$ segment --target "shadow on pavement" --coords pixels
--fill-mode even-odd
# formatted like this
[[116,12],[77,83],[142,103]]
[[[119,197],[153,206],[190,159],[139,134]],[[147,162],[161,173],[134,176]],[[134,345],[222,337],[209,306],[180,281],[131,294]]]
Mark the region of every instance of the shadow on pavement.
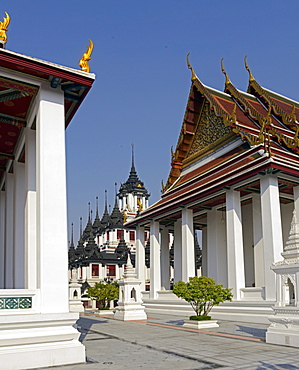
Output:
[[169,324],[181,326],[184,324],[184,320],[171,320],[173,321],[168,321],[165,323]]
[[299,367],[295,366],[296,365],[286,364],[274,364],[276,365],[266,363],[261,361],[260,362],[262,365],[256,368],[256,370],[267,370],[265,369],[279,370],[283,369],[294,370],[299,369]]
[[240,329],[237,329],[237,331],[241,331],[245,333],[250,334],[255,337],[261,338],[265,339],[266,329],[261,329],[257,328],[249,327],[239,325],[235,325]]
[[78,328],[77,326],[78,331],[81,333],[79,340],[81,342],[83,342],[86,336],[91,328],[93,324],[97,324],[101,323],[103,324],[108,323],[108,320],[95,320],[93,319],[80,317],[76,324],[77,324]]

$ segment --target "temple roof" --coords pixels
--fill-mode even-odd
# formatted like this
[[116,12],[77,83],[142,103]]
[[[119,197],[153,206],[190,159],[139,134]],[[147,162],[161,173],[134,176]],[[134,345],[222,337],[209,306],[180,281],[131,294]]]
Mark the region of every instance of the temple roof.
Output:
[[[280,171],[286,174],[299,176],[299,163],[298,159],[299,149],[299,123],[299,103],[262,87],[256,82],[246,63],[246,68],[249,72],[249,86],[247,92],[238,90],[232,83],[222,65],[222,70],[226,78],[224,92],[208,87],[201,82],[190,65],[192,71],[191,86],[184,117],[176,148],[172,153],[172,159],[170,172],[166,185],[162,184],[162,196],[160,200],[144,211],[135,219],[128,222],[127,227],[139,224],[147,225],[150,219],[156,219],[165,225],[170,225],[182,215],[180,208],[191,204],[194,212],[200,213],[207,209],[225,203],[225,193],[223,189],[250,178],[254,179],[253,184],[246,184],[240,190],[242,195],[259,192],[259,184],[255,176],[265,173],[276,173]],[[279,183],[281,194],[285,194],[283,201],[287,202],[292,192],[292,187],[296,185],[293,180],[279,178]],[[204,199],[212,196],[212,194],[218,194],[205,202]],[[198,225],[202,222],[198,216]]]
[[150,195],[147,190],[144,186],[144,184],[138,177],[134,162],[134,146],[132,143],[132,161],[130,173],[128,178],[126,182],[121,184],[118,195],[121,198],[126,195],[126,194],[131,193],[143,196],[144,196],[147,200]]

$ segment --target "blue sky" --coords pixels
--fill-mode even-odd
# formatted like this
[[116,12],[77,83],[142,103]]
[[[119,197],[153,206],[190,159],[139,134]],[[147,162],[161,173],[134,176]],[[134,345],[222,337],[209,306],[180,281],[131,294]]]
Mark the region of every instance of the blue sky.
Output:
[[186,67],[185,55],[190,52],[190,61],[202,82],[221,91],[224,87],[224,79],[220,67],[220,59],[224,57],[225,68],[236,87],[242,90],[247,88],[248,74],[244,67],[243,58],[248,53],[248,63],[255,77],[261,85],[294,99],[299,99],[298,84],[298,24],[299,2],[287,0],[282,1],[272,0],[226,0],[154,0],[150,1],[134,0],[52,1],[38,0],[1,0],[0,17],[7,11],[11,15],[8,37],[7,49],[78,69],[78,62],[88,43],[88,38],[92,39],[95,45],[90,67],[97,77],[93,87],[67,130],[67,167],[69,223],[74,222],[76,240],[78,239],[79,217],[83,217],[85,227],[89,201],[95,209],[95,197],[99,196],[100,213],[103,213],[104,191],[108,189],[108,203],[114,205],[114,183],[126,182],[131,164],[131,143],[135,142],[135,163],[138,174],[151,194],[150,204],[159,199],[162,179],[166,182],[170,167],[170,146],[176,146],[190,87],[190,72]]

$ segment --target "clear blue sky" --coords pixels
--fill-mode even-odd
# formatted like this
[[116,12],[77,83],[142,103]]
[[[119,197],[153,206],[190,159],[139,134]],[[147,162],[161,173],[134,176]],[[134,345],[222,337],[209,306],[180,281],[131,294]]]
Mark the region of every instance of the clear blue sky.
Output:
[[126,182],[131,164],[131,143],[135,142],[135,163],[138,174],[151,194],[150,204],[159,199],[162,179],[166,182],[170,167],[170,146],[176,146],[190,86],[190,72],[186,66],[185,56],[189,51],[191,63],[202,82],[212,87],[223,90],[224,80],[220,67],[220,59],[224,57],[225,66],[230,78],[237,88],[243,90],[247,88],[248,74],[244,67],[243,58],[248,53],[248,63],[255,77],[261,85],[298,101],[298,61],[299,57],[298,26],[299,2],[287,0],[241,0],[180,0],[105,0],[84,1],[72,0],[30,0],[1,0],[0,17],[7,11],[11,17],[7,49],[78,69],[78,62],[88,43],[88,38],[93,39],[95,47],[90,65],[97,77],[93,87],[67,130],[67,171],[69,224],[74,221],[76,241],[78,239],[79,217],[83,217],[85,227],[87,218],[88,202],[95,208],[95,197],[99,196],[100,213],[103,213],[104,191],[108,190],[108,200],[112,207],[114,202],[114,183]]

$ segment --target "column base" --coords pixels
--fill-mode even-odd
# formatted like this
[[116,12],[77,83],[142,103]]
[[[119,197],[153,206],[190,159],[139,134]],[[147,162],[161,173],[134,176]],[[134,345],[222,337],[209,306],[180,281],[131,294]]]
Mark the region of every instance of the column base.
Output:
[[5,364],[5,369],[9,370],[26,369],[80,363],[85,362],[85,348],[78,340],[80,333],[72,326],[78,318],[78,314],[74,313],[56,313],[54,314],[30,314],[0,315],[0,363]]

